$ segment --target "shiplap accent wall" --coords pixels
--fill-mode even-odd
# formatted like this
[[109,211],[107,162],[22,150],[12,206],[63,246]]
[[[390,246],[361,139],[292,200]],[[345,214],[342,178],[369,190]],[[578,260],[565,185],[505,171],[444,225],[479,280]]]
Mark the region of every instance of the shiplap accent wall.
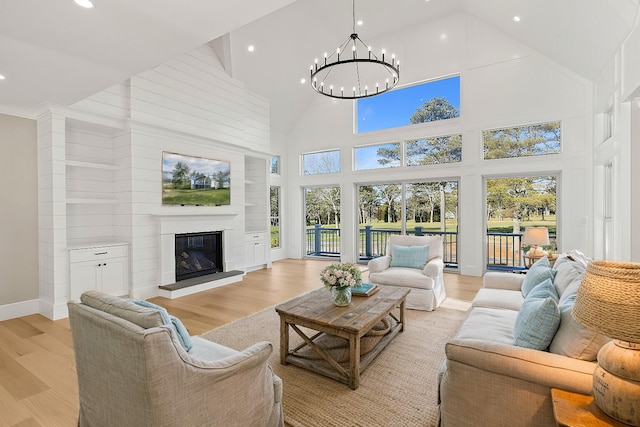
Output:
[[[235,269],[243,266],[245,219],[245,157],[260,158],[266,164],[270,142],[269,101],[244,89],[243,84],[227,75],[210,47],[205,45],[74,104],[71,109],[59,115],[45,114],[39,121],[39,147],[42,152],[39,183],[53,183],[40,189],[41,219],[41,297],[48,306],[40,311],[51,318],[65,317],[69,282],[67,249],[70,245],[119,241],[130,243],[132,295],[142,298],[157,296],[160,279],[160,224],[163,219],[204,222],[210,225],[210,230],[225,229],[225,238],[231,242],[225,263]],[[231,162],[231,206],[201,207],[161,206],[161,169],[163,150]]]

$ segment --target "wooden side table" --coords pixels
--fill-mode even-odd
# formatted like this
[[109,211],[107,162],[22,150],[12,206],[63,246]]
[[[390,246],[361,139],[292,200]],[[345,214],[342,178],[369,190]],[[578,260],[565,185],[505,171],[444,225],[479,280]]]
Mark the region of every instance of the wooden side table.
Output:
[[622,427],[629,427],[628,424],[620,422],[610,417],[599,408],[594,401],[593,396],[586,395],[553,388],[552,387],[551,392],[554,416],[558,427],[603,427],[607,426]]
[[525,266],[527,269],[531,267],[535,262],[539,260],[545,256],[549,259],[549,262],[552,267],[555,262],[556,258],[557,260],[557,255],[554,254],[550,255],[530,255],[525,254],[523,257],[525,264]]

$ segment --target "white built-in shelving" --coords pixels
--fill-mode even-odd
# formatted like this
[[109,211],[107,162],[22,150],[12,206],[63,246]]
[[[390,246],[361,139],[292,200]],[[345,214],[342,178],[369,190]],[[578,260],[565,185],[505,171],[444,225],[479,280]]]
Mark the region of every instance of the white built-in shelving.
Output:
[[268,160],[266,157],[250,156],[246,155],[245,160],[245,201],[244,205],[245,211],[245,270],[251,270],[271,265],[269,253],[269,190]]

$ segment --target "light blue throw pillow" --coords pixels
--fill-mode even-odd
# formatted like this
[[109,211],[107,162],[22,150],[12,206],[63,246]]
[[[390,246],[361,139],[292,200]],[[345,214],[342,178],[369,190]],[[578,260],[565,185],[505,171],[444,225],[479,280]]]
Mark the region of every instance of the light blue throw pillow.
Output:
[[521,287],[522,295],[526,298],[531,290],[549,278],[553,282],[556,272],[556,271],[551,268],[548,258],[545,256],[534,263],[529,269],[526,274]]
[[551,279],[547,279],[532,289],[525,299],[516,318],[514,329],[514,345],[539,350],[547,350],[555,335],[560,324],[561,316],[560,310],[558,306],[558,296]]
[[179,319],[169,314],[166,309],[162,307],[144,300],[130,300],[135,304],[143,307],[155,309],[159,311],[162,317],[164,325],[170,327],[174,332],[183,348],[188,352],[190,351],[193,346],[191,338],[187,330]]
[[425,267],[429,254],[429,245],[421,246],[404,246],[392,244],[392,250],[390,267],[402,267],[423,269]]

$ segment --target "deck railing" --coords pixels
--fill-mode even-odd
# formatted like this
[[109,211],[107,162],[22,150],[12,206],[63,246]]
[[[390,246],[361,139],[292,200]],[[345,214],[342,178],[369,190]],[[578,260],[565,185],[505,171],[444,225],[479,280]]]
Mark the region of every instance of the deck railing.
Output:
[[[525,270],[520,243],[521,233],[487,233],[487,258],[486,262],[487,270]],[[306,235],[306,256],[340,257],[340,228],[325,228],[318,224],[311,228],[307,228]],[[386,243],[390,234],[400,234],[401,230],[393,229],[382,229],[371,226],[365,226],[359,230],[359,260],[364,261],[384,255],[386,251]],[[444,252],[443,260],[447,268],[458,269],[457,242],[457,232],[424,231],[423,227],[417,226],[413,229],[407,230],[407,234],[420,236],[425,235],[439,235],[443,236]],[[550,239],[554,245],[555,235],[550,234]]]

